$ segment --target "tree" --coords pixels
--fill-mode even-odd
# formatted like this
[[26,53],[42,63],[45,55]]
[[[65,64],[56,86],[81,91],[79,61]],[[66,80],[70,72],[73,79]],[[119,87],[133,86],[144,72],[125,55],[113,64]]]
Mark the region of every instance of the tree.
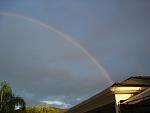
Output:
[[[20,97],[14,95],[10,86],[6,81],[5,81],[1,83],[0,94],[0,113],[15,113],[19,111],[20,112],[25,112],[26,108],[26,104],[24,100]],[[18,107],[18,109],[15,108]]]

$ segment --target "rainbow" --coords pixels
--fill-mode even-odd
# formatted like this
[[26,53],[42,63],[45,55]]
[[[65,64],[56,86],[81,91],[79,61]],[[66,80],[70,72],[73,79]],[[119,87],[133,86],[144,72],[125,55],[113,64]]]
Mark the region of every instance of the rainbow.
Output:
[[71,43],[76,47],[80,49],[91,61],[95,64],[102,74],[108,81],[111,85],[113,82],[112,78],[110,76],[103,66],[95,59],[97,58],[93,58],[95,57],[87,51],[80,43],[75,40],[74,39],[74,38],[63,32],[58,30],[51,26],[38,20],[34,19],[33,18],[18,14],[14,13],[6,12],[0,12],[0,16],[4,16],[13,17],[26,20],[27,21],[34,23],[42,27],[48,29],[46,30],[52,31],[56,33],[62,37],[67,41],[70,43]]

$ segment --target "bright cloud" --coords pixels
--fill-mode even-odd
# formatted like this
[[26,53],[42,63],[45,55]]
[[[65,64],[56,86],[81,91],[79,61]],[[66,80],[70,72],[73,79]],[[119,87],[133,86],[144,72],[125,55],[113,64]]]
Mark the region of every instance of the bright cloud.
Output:
[[63,108],[67,108],[71,105],[64,102],[55,100],[42,100],[44,101],[39,101],[43,103],[52,105],[57,106]]

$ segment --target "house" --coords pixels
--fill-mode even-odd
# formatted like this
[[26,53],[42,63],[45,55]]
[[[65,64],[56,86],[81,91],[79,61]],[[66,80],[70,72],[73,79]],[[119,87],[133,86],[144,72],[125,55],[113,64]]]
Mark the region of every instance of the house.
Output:
[[92,97],[73,107],[66,112],[67,113],[150,113],[150,77],[140,76],[134,76],[136,77],[131,77],[119,83],[115,83],[103,91]]

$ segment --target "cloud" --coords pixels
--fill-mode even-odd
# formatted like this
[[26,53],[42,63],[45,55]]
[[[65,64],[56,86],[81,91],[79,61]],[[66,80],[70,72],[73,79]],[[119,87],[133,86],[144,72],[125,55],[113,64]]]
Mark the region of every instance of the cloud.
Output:
[[[26,21],[20,19],[10,18],[0,16],[0,79],[8,81],[14,90],[14,92],[26,99],[28,105],[33,105],[45,103],[50,103],[59,106],[72,106],[91,96],[107,87],[109,83],[102,74],[96,67],[81,51],[65,41],[59,35]],[[5,1],[0,1],[1,6],[0,11],[15,12],[24,15],[30,16],[38,20],[44,21],[44,22],[54,26],[59,29],[72,36],[82,44],[103,64],[106,69],[112,76],[114,81],[119,81],[125,79],[132,74],[144,74],[149,75],[150,71],[149,69],[150,65],[149,59],[150,57],[149,51],[150,45],[150,20],[149,12],[150,8],[150,2],[145,0],[121,1],[111,0],[113,1],[87,1],[86,3],[83,1],[70,1],[65,2],[45,1],[28,2],[24,1],[11,2]]]
[[61,96],[48,96],[47,98],[40,101],[41,103],[48,104],[61,108],[67,108],[71,107],[71,105],[69,101],[65,101],[67,100],[67,97],[65,96],[59,95]]
[[40,101],[43,103],[52,105],[56,106],[60,108],[68,108],[72,105],[68,104],[65,103],[65,102],[54,100],[42,100],[44,101]]
[[18,91],[14,92],[18,94],[16,95],[21,95],[22,96],[26,99],[30,99],[34,98],[35,95],[32,93],[26,92],[28,91],[22,90],[24,91]]
[[[0,33],[2,37],[0,39],[0,53],[1,51],[0,60],[0,76],[1,80],[7,80],[11,85],[16,93],[26,99],[27,105],[32,105],[41,104],[41,100],[44,102],[51,101],[55,101],[53,104],[62,104],[57,101],[62,102],[63,107],[71,106],[76,104],[80,101],[77,99],[81,96],[81,99],[90,95],[96,91],[108,85],[108,82],[104,76],[98,74],[101,74],[100,70],[98,70],[94,64],[90,61],[88,57],[83,54],[82,51],[75,47],[71,44],[65,41],[59,36],[52,32],[48,32],[36,26],[31,23],[25,21],[23,24],[22,20],[18,20],[13,18],[7,18],[5,16],[3,22],[0,21],[0,24],[5,27],[0,28]],[[48,99],[47,97],[53,97]],[[64,94],[65,98],[62,97]],[[5,31],[7,28],[7,32]]]

